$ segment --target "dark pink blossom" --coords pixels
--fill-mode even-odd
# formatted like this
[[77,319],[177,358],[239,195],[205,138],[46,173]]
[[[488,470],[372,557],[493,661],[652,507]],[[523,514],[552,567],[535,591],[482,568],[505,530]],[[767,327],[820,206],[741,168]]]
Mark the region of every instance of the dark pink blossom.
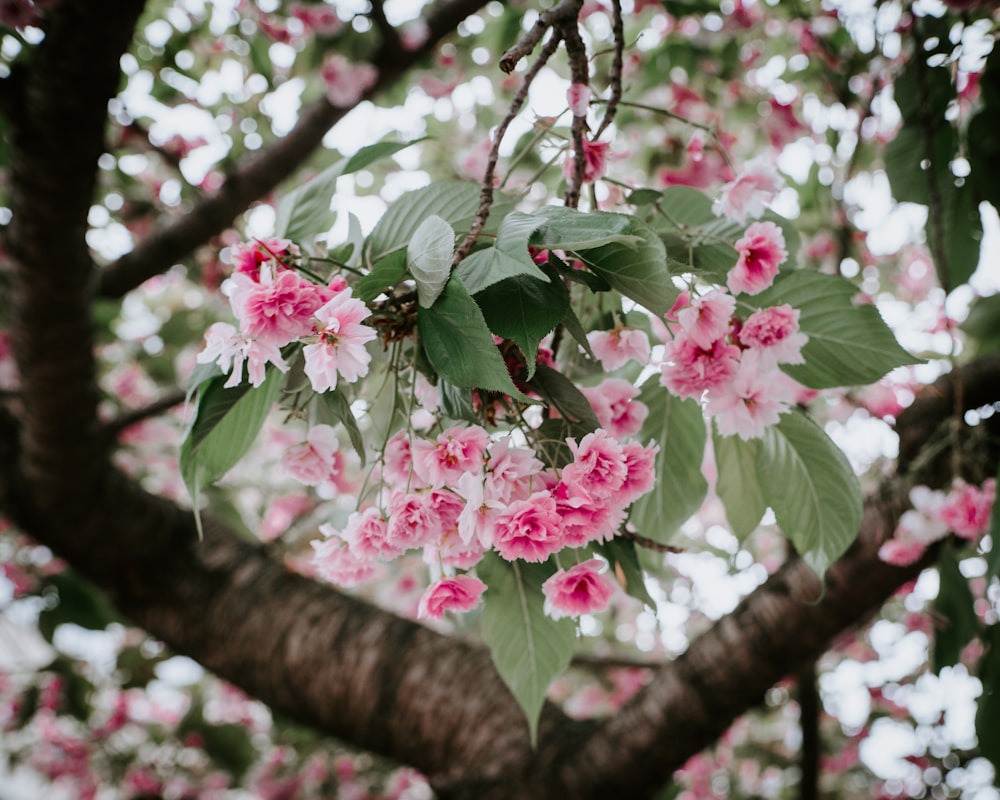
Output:
[[545,613],[554,619],[604,611],[609,605],[616,586],[601,574],[607,565],[599,559],[591,559],[574,566],[567,570],[560,570],[542,584],[542,590],[545,596]]
[[788,258],[783,233],[775,223],[769,221],[752,223],[747,229],[744,236],[735,243],[739,256],[737,263],[727,274],[727,286],[733,294],[743,293],[754,295],[759,293],[770,286],[778,272],[778,267]]
[[420,598],[417,617],[421,619],[427,618],[440,619],[445,611],[457,611],[464,612],[470,610],[479,604],[482,594],[487,588],[483,582],[474,576],[466,575],[460,575],[453,577],[445,578],[430,586]]

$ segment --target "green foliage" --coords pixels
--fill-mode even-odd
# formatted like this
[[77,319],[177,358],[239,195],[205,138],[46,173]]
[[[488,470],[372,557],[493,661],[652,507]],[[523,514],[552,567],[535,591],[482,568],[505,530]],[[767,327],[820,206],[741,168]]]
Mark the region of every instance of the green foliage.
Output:
[[939,580],[938,594],[933,604],[935,626],[934,645],[931,663],[934,670],[939,672],[943,668],[958,663],[963,649],[979,632],[979,623],[974,606],[974,599],[967,579],[959,569],[960,554],[954,544],[947,542],[941,546],[938,564]]
[[524,354],[528,378],[534,374],[539,342],[562,321],[570,310],[569,294],[562,281],[557,279],[546,283],[525,275],[518,275],[493,284],[475,296],[475,301],[479,306],[491,331],[499,336],[514,341]]
[[421,222],[407,246],[406,255],[408,268],[416,283],[420,307],[429,308],[441,294],[450,276],[454,247],[455,234],[450,225],[440,217],[432,214]]
[[778,424],[767,429],[762,439],[743,442],[726,441],[726,437],[715,437],[719,479],[717,490],[735,532],[742,538],[755,528],[766,507],[771,507],[782,530],[805,561],[821,576],[857,537],[862,515],[860,485],[845,456],[817,425],[800,412],[794,411],[782,416]]
[[232,774],[235,780],[239,781],[256,759],[256,750],[253,745],[249,729],[240,724],[230,723],[209,723],[204,716],[204,710],[200,702],[195,702],[179,723],[177,733],[180,738],[197,737],[206,753],[223,769]]
[[738,302],[744,312],[786,303],[800,310],[799,327],[810,338],[802,352],[806,363],[802,365],[782,365],[782,369],[800,383],[816,389],[873,383],[895,367],[921,362],[901,348],[875,307],[866,303],[855,303],[857,288],[844,278],[804,270],[781,273],[771,288],[753,297],[740,296]]
[[356,419],[351,409],[349,400],[342,389],[338,388],[317,394],[311,401],[316,408],[317,423],[324,423],[334,426],[338,423],[342,424],[347,432],[352,445],[360,459],[362,467],[366,460],[365,442]]
[[272,368],[260,386],[254,389],[246,382],[232,388],[224,388],[225,376],[214,377],[199,387],[197,413],[181,447],[180,460],[181,473],[196,505],[199,489],[219,479],[242,458],[251,446],[281,390],[283,375]]
[[707,492],[707,483],[700,470],[707,434],[701,408],[695,400],[674,397],[653,377],[644,382],[638,400],[648,406],[649,413],[637,437],[638,441],[646,442],[652,439],[660,448],[655,459],[656,484],[651,492],[636,500],[631,509],[630,520],[640,534],[661,543],[668,542],[682,523],[698,510]]
[[656,604],[645,585],[643,572],[638,556],[636,545],[633,542],[617,537],[607,542],[597,544],[594,549],[608,561],[611,569],[622,586],[629,595],[638,600],[650,608],[655,609]]
[[482,637],[489,649],[498,671],[525,713],[532,743],[536,740],[538,720],[550,682],[568,666],[573,652],[576,635],[574,622],[568,619],[554,620],[544,614],[544,598],[540,588],[542,583],[556,571],[552,565],[505,561],[495,554],[488,554],[477,567],[479,575],[489,588],[484,596],[485,602],[482,624]]
[[284,196],[278,206],[274,235],[295,240],[302,240],[328,231],[336,218],[330,207],[336,188],[337,178],[361,170],[381,158],[389,156],[422,140],[418,139],[405,142],[381,142],[364,147],[352,156],[343,158],[324,170],[310,181],[298,187]]
[[535,231],[545,223],[538,215],[514,211],[504,217],[500,224],[494,245],[471,254],[459,265],[458,274],[471,294],[476,294],[498,282],[521,275],[532,276],[541,281],[550,280],[532,259],[528,251],[529,243]]
[[528,401],[515,387],[479,308],[469,295],[461,281],[453,275],[432,307],[418,309],[418,328],[424,350],[430,363],[439,376],[458,387],[486,389],[500,392]]
[[1000,786],[1000,624],[994,624],[987,627],[985,637],[986,651],[980,663],[978,675],[983,687],[979,700],[975,721],[975,729],[980,754],[993,764],[995,773],[994,783]]
[[570,424],[570,435],[578,439],[601,426],[590,403],[577,386],[560,372],[544,365],[539,365],[529,386],[543,398],[546,402],[557,410],[562,420]]
[[370,273],[361,277],[354,286],[355,295],[368,304],[381,294],[388,291],[403,279],[406,272],[407,262],[407,256],[405,251],[399,250],[388,254],[376,263]]
[[49,576],[45,579],[46,593],[54,590],[55,596],[39,613],[38,628],[47,641],[51,642],[56,628],[62,624],[71,623],[86,629],[98,631],[103,630],[113,622],[120,622],[121,618],[102,593],[92,584],[71,571],[66,571]]

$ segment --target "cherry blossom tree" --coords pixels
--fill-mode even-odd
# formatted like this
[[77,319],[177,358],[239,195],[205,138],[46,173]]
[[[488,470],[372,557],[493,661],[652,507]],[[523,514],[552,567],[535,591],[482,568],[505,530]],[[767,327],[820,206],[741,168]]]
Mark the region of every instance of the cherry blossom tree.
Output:
[[[994,3],[534,2],[373,2],[8,0],[0,5],[0,106],[3,120],[0,546],[5,625],[16,631],[0,680],[5,770],[79,797],[520,797],[986,796],[1000,762],[996,487],[1000,372],[996,258],[999,71]],[[927,685],[979,703],[974,724],[958,725],[949,701],[927,716]],[[905,759],[875,759],[887,729],[913,738]],[[866,668],[848,704],[842,676]],[[42,657],[19,657],[36,640]]]

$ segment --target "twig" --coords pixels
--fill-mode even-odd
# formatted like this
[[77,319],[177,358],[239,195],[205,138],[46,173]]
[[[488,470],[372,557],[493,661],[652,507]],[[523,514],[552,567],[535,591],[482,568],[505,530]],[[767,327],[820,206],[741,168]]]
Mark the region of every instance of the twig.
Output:
[[625,530],[618,533],[618,537],[631,541],[640,546],[661,553],[672,553],[676,554],[686,552],[685,549],[675,546],[662,544],[632,531]]
[[624,34],[621,5],[620,0],[613,0],[612,5],[613,9],[612,24],[614,41],[613,58],[610,80],[611,93],[607,103],[604,115],[594,137],[596,139],[608,128],[613,121],[622,95],[622,86]]
[[[584,86],[589,85],[589,74],[586,48],[580,35],[576,16],[571,20],[560,23],[557,29],[562,35],[569,60],[572,83]],[[574,155],[573,170],[564,198],[565,205],[570,208],[578,207],[581,187],[585,172],[585,150],[586,116],[574,116],[571,130]]]
[[457,266],[469,253],[476,242],[486,222],[493,200],[495,171],[501,142],[510,124],[520,111],[526,99],[531,85],[538,73],[551,57],[557,48],[560,40],[559,31],[554,31],[552,36],[544,45],[535,62],[525,75],[522,84],[513,98],[507,114],[497,126],[482,183],[479,206],[474,220],[467,235],[456,251],[453,260],[453,266]]
[[520,60],[530,54],[549,28],[556,27],[565,20],[576,20],[582,5],[582,0],[562,0],[556,6],[542,13],[530,30],[526,32],[518,42],[504,53],[499,62],[500,69],[505,73],[509,74],[513,71]]
[[107,422],[104,427],[108,435],[113,438],[128,428],[146,419],[157,416],[184,402],[187,394],[182,390],[175,390],[144,407],[126,412]]

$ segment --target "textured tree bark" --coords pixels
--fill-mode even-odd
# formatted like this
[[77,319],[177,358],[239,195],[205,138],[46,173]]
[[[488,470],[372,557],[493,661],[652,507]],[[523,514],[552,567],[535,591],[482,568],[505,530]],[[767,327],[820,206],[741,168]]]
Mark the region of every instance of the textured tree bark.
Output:
[[[891,532],[910,483],[942,479],[938,462],[912,463],[916,448],[954,414],[957,396],[970,408],[1000,399],[1000,358],[985,359],[956,373],[964,391],[951,393],[954,377],[945,378],[899,420],[905,471],[867,501],[860,540],[827,574],[825,589],[800,561],[788,564],[692,645],[683,656],[657,670],[650,684],[616,715],[603,722],[573,722],[551,705],[543,713],[537,750],[530,749],[525,721],[481,646],[449,639],[289,572],[220,524],[209,521],[204,542],[198,542],[190,514],[143,491],[111,467],[105,434],[99,423],[89,314],[95,274],[84,237],[106,117],[106,104],[117,88],[117,63],[143,5],[139,0],[63,0],[53,12],[46,40],[4,93],[14,161],[9,242],[13,263],[9,309],[22,385],[18,406],[0,418],[0,510],[106,590],[122,612],[156,636],[287,715],[357,745],[413,765],[426,773],[444,798],[648,797],[687,759],[715,739],[735,717],[759,701],[768,687],[821,653],[836,634],[861,620],[923,565],[897,570],[876,558],[879,541]],[[176,253],[200,243],[206,233],[188,231],[162,256],[140,247],[125,284],[172,263]],[[456,20],[478,3],[456,1],[443,5]],[[996,452],[981,441],[975,452],[995,470]],[[237,214],[264,182],[227,207]]]

